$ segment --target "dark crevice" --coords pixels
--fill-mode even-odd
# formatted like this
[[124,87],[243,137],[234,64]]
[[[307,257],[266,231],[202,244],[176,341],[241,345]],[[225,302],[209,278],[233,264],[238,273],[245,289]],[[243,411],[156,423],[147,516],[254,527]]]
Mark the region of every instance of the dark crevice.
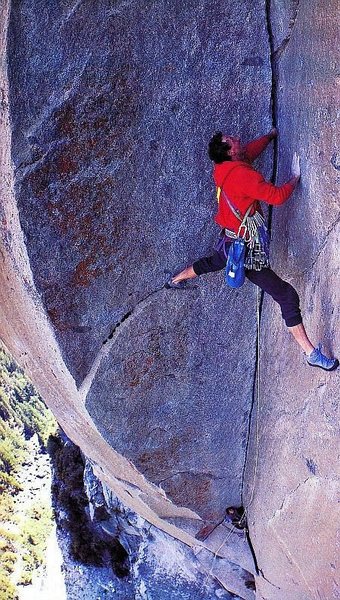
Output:
[[[241,479],[241,495],[242,505],[246,508],[243,517],[246,521],[248,517],[247,512],[247,505],[244,486],[245,484],[245,476],[247,467],[250,444],[254,409],[256,404],[257,388],[257,380],[259,364],[258,346],[259,336],[260,334],[259,329],[261,322],[262,305],[264,293],[261,291],[259,303],[259,315],[260,319],[256,337],[255,361],[255,365],[253,377],[252,392],[252,398],[248,421],[247,438],[246,443],[245,456]],[[256,554],[250,537],[248,525],[245,530],[247,540],[253,559],[257,576],[259,573],[259,569]],[[258,413],[255,418],[259,418]],[[253,485],[255,485],[255,481],[253,481]]]
[[[270,55],[271,73],[272,77],[271,82],[271,105],[272,127],[277,127],[277,81],[276,72],[273,55],[274,46],[274,42],[271,23],[271,0],[266,0],[266,18]],[[245,473],[249,449],[249,445],[251,434],[251,427],[254,408],[256,397],[257,385],[258,363],[259,359],[258,352],[258,341],[259,331],[257,331],[256,344],[255,366],[253,379],[252,392],[252,400],[249,415],[245,459],[242,475],[242,488],[241,495],[244,506],[244,483]],[[271,178],[272,184],[276,183],[278,162],[278,145],[277,138],[274,138],[273,153],[273,164]],[[264,292],[260,292],[259,309],[260,323],[261,325],[262,308],[263,306]],[[272,220],[272,206],[269,206],[268,225],[269,234],[271,234]]]
[[107,343],[108,341],[112,339],[117,330],[134,312],[137,308],[152,296],[157,293],[163,289],[164,289],[164,286],[161,287],[151,292],[139,301],[133,308],[123,315],[123,317],[116,323],[114,327],[111,331],[107,338],[103,341],[103,345]]
[[241,479],[241,494],[242,506],[246,506],[244,491],[245,474],[248,460],[249,447],[250,443],[251,435],[251,428],[254,408],[256,401],[256,383],[257,379],[258,359],[258,345],[256,344],[255,366],[253,378],[252,391],[252,398],[251,405],[249,413],[248,422],[247,435],[245,453],[245,458],[243,466],[242,474]]
[[102,343],[102,345],[90,369],[78,389],[84,396],[85,399],[100,365],[102,359],[110,349],[110,343],[119,329],[130,317],[134,315],[136,310],[142,307],[145,302],[151,297],[165,288],[163,286],[152,291],[143,298],[133,307],[124,314],[120,320],[116,323],[106,339]]
[[264,574],[262,568],[261,570],[260,568],[259,573],[264,580],[268,582],[268,583],[274,587],[279,590],[281,589],[280,587],[274,584],[268,579],[267,578]]
[[[271,20],[271,0],[266,0],[266,20],[268,36],[270,55],[271,77],[271,99],[270,103],[272,122],[272,127],[277,127],[278,121],[277,90],[277,83],[278,79],[277,72],[277,65],[275,59],[274,37]],[[278,168],[278,140],[276,136],[273,145],[273,162],[271,178],[271,183],[275,184],[277,180]],[[272,226],[272,219],[273,207],[269,205],[268,224],[269,235],[271,234]]]
[[[250,445],[254,412],[254,408],[256,404],[257,391],[257,383],[259,364],[259,340],[263,306],[264,292],[261,290],[258,309],[259,313],[259,320],[256,338],[255,361],[255,365],[253,378],[251,406],[249,413],[245,457],[242,473],[241,484],[241,491],[242,505],[246,507],[245,511],[247,511],[247,505],[245,495],[245,476],[247,467]],[[272,124],[272,128],[277,128],[278,120],[277,89],[277,67],[275,59],[276,55],[275,53],[274,40],[271,18],[271,0],[266,0],[265,4],[266,22],[270,57],[271,77],[271,89],[270,104]],[[277,181],[278,167],[278,140],[276,136],[273,145],[273,158],[272,171],[270,180],[274,185]],[[257,575],[260,572],[254,548],[249,533],[248,527],[246,531],[247,540],[252,554]],[[268,216],[268,230],[270,237],[272,229],[273,207],[269,205]],[[257,413],[255,418],[260,418]],[[248,517],[245,512],[245,518]],[[297,13],[297,7],[296,11],[295,20]]]
[[129,310],[120,320],[120,321],[116,323],[116,324],[109,335],[104,341],[103,344],[106,344],[108,340],[110,340],[112,339],[114,334],[124,321],[125,321],[132,315],[133,311],[134,310]]

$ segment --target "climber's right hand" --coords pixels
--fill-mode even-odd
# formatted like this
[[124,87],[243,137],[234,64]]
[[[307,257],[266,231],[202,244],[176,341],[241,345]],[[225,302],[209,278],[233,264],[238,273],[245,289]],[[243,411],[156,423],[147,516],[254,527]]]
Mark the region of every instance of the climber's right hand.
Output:
[[298,180],[299,180],[301,175],[300,164],[300,159],[299,155],[295,152],[294,152],[291,165],[291,171],[292,177],[297,179]]

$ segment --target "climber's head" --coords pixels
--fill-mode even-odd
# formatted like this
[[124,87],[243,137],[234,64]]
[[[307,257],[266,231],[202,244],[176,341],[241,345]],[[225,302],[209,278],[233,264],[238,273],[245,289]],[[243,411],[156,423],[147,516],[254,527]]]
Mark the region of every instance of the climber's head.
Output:
[[238,160],[242,159],[242,148],[240,138],[236,136],[226,135],[221,132],[217,132],[211,139],[209,143],[209,148],[208,153],[211,160],[218,164],[225,161]]

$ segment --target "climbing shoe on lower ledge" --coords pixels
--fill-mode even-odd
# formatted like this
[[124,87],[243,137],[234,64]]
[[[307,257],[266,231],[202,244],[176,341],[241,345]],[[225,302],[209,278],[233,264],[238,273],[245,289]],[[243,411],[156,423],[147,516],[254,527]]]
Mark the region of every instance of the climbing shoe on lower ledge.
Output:
[[336,370],[339,365],[339,361],[333,357],[332,359],[325,356],[321,351],[321,344],[319,344],[312,352],[308,357],[307,355],[307,361],[310,366],[322,368],[322,369],[327,371],[331,371]]

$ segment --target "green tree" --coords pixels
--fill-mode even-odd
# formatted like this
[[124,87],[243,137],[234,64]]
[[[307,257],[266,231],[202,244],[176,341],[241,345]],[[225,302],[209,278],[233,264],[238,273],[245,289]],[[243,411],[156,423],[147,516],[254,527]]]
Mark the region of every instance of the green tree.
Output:
[[[51,509],[39,503],[32,507],[23,522],[16,513],[14,498],[22,489],[16,477],[30,455],[28,440],[36,432],[42,449],[46,450],[50,436],[56,434],[57,424],[52,414],[47,408],[31,383],[11,357],[0,348],[0,520],[2,524],[0,528],[0,600],[17,600],[18,596],[10,576],[15,570],[18,557],[22,558],[23,568],[21,582],[26,584],[31,582],[34,570],[44,563],[44,559],[48,536],[52,526],[52,516]],[[17,528],[18,533],[13,533],[13,525]]]

